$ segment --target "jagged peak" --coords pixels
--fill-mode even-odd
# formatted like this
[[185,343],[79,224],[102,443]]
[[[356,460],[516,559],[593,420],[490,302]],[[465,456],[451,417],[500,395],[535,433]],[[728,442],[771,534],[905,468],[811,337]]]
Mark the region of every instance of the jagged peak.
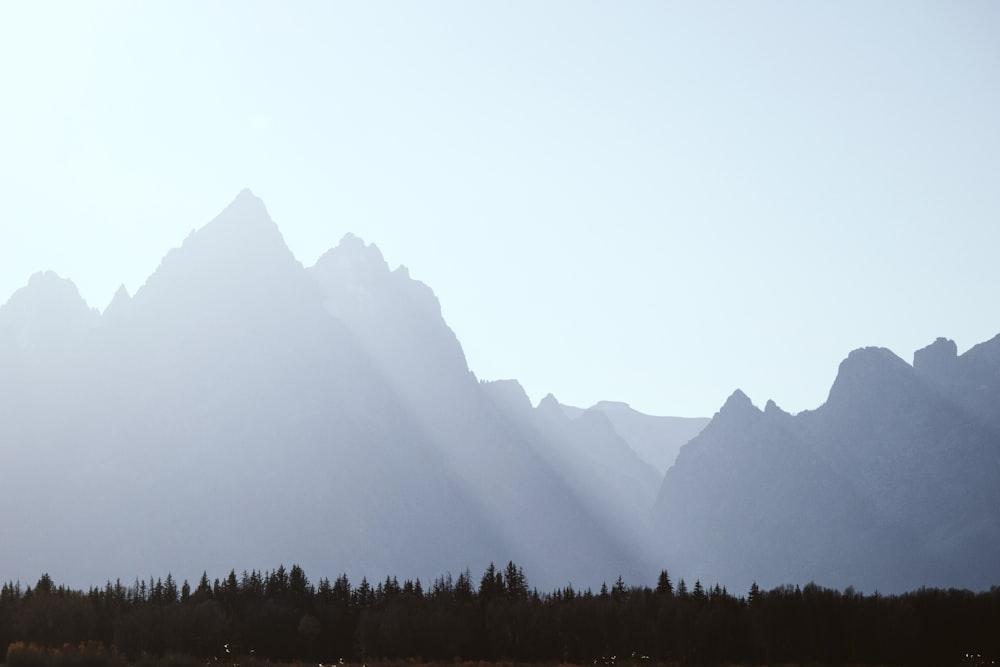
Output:
[[[183,242],[181,249],[188,249],[194,246],[210,245],[214,248],[243,251],[258,249],[266,244],[270,246],[277,242],[282,250],[290,254],[277,226],[271,218],[262,200],[254,195],[249,189],[244,189],[216,216],[200,228],[192,231]],[[176,249],[169,252],[168,256],[175,253]]]
[[791,416],[790,414],[779,407],[773,399],[768,399],[765,405],[764,414],[770,417],[784,417]]
[[93,326],[98,318],[97,311],[89,307],[72,280],[61,277],[53,271],[41,271],[31,275],[26,286],[16,291],[0,309],[0,338],[13,338],[21,348],[34,347],[58,340],[71,338],[74,333]]
[[933,343],[914,352],[913,361],[913,367],[915,371],[921,374],[934,376],[939,378],[948,373],[956,364],[958,359],[957,346],[954,341],[943,337],[938,337]]
[[516,379],[510,378],[512,379],[479,380],[480,385],[484,387],[501,389],[505,391],[513,392],[527,397],[527,394],[520,382]]
[[56,300],[65,303],[79,303],[89,308],[72,279],[62,277],[54,271],[38,271],[30,276],[27,285],[19,290],[10,298],[12,302],[15,297],[40,302],[52,302]]
[[839,382],[877,375],[887,370],[898,371],[912,367],[887,348],[871,346],[856,349],[850,352],[847,358],[842,361],[839,367],[837,379],[834,386]]
[[436,321],[443,325],[440,303],[432,289],[421,281],[411,278],[408,268],[402,265],[391,271],[380,250],[374,243],[367,243],[352,233],[346,233],[339,244],[322,255],[309,271],[338,309],[360,307],[377,312],[386,298],[404,306],[404,310],[411,313],[421,311],[428,317],[427,322]]
[[562,407],[556,398],[552,393],[549,393],[541,399],[535,409],[545,414],[546,413],[557,414],[561,416],[565,416]]
[[113,315],[118,312],[129,304],[132,298],[124,284],[121,284],[115,293],[108,305],[103,312],[103,316]]
[[736,409],[755,408],[752,403],[751,399],[740,389],[737,388],[727,399],[723,406],[723,410],[728,409]]
[[64,280],[53,271],[44,270],[46,271],[38,271],[29,276],[28,282],[28,286],[42,284],[55,280]]
[[359,251],[364,251],[374,244],[368,244],[360,237],[351,232],[346,232],[341,239],[336,247],[343,250],[357,249]]
[[54,271],[48,270],[36,272],[29,277],[28,283],[28,287],[36,289],[47,286],[51,286],[60,289],[64,289],[71,285],[73,290],[77,289],[75,285],[71,279],[62,277]]
[[389,273],[389,268],[379,248],[373,243],[367,243],[361,238],[348,231],[341,239],[338,245],[330,249],[319,258],[313,268],[321,272],[333,270],[341,272],[347,269],[363,269],[368,273],[376,272],[380,275]]
[[263,200],[255,195],[250,188],[243,188],[237,195],[224,211],[234,208],[243,211],[267,212]]
[[271,218],[262,200],[245,188],[221,212],[205,225],[189,234],[180,247],[175,247],[165,255],[157,269],[136,293],[135,300],[143,303],[165,285],[179,281],[200,280],[205,285],[218,282],[239,283],[249,275],[268,276],[267,280],[274,280],[276,275],[299,271],[301,266],[288,247],[277,225]]
[[192,233],[188,238],[191,239],[206,235],[211,235],[216,231],[228,234],[253,232],[265,229],[271,232],[277,232],[277,226],[273,221],[262,199],[253,194],[249,188],[245,188],[214,218],[200,229]]
[[836,403],[841,400],[850,400],[850,397],[876,390],[884,385],[887,378],[911,375],[914,371],[909,364],[887,348],[871,346],[853,350],[840,364],[837,376],[830,390],[827,403]]
[[531,401],[523,387],[518,380],[514,379],[491,380],[493,381],[480,380],[480,387],[493,402],[502,408],[513,411],[527,413],[532,409]]
[[132,299],[132,296],[123,282],[115,292],[108,304],[104,309],[104,314],[107,315],[109,311],[112,311],[122,307],[129,303]]
[[85,300],[80,294],[74,282],[67,278],[63,278],[53,271],[39,271],[30,276],[26,285],[13,293],[6,302],[0,305],[0,312],[19,303],[32,308],[43,308],[50,309],[55,306],[60,308],[73,307],[82,307],[82,309],[90,309]]
[[192,232],[184,242],[185,246],[194,243],[216,243],[228,249],[238,250],[280,247],[282,252],[290,253],[276,224],[271,217],[262,199],[253,194],[250,189],[243,189],[221,212],[199,229]]
[[336,248],[345,251],[356,252],[374,260],[375,258],[380,262],[384,262],[384,258],[380,250],[374,242],[367,243],[360,237],[348,231],[343,237]]
[[721,417],[725,420],[744,417],[748,415],[758,415],[762,413],[752,402],[750,398],[740,389],[736,389],[727,399],[715,417]]

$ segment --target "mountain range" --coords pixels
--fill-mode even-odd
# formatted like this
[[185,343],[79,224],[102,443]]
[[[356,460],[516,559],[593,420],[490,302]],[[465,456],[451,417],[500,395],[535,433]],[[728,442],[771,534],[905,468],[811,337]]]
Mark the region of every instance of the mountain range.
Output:
[[733,394],[704,430],[684,446],[663,481],[653,515],[664,558],[695,576],[710,577],[725,571],[728,581],[743,587],[754,580],[766,582],[818,580],[825,584],[887,591],[911,590],[923,586],[988,588],[1000,581],[1000,342],[998,336],[958,356],[955,342],[941,338],[915,353],[912,366],[887,349],[873,347],[855,350],[843,361],[826,402],[820,408],[790,416],[769,400],[762,412],[739,390]]
[[605,401],[586,409],[562,405],[551,394],[534,406],[516,380],[481,381],[473,374],[432,290],[401,267],[391,271],[377,248],[350,234],[309,268],[295,259],[259,198],[244,190],[221,214],[172,249],[133,297],[122,287],[102,314],[88,307],[70,280],[39,272],[0,308],[0,565],[0,579],[34,580],[42,571],[76,586],[169,573],[179,579],[294,563],[321,575],[432,577],[514,560],[538,588],[599,585],[620,575],[629,582],[652,582],[658,572],[736,587],[806,581],[892,590],[927,585],[986,587],[1000,581],[1000,336],[959,356],[954,342],[941,339],[917,353],[912,366],[883,348],[858,349],[845,360],[826,404],[815,410],[789,416],[771,403],[761,412],[738,390],[711,420],[645,416],[625,404]]

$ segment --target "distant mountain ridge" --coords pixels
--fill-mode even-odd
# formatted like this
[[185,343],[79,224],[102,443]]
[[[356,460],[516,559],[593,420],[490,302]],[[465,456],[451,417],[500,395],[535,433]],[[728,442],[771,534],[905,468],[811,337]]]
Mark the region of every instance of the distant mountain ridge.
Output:
[[652,577],[655,557],[642,543],[647,524],[630,516],[649,512],[659,480],[609,427],[585,443],[592,451],[610,447],[643,472],[643,506],[606,494],[598,504],[581,495],[607,472],[592,462],[614,458],[583,450],[557,427],[536,428],[531,413],[511,412],[473,375],[430,287],[411,279],[403,266],[391,272],[377,248],[349,234],[308,269],[294,258],[260,200],[246,189],[218,216],[166,254],[156,270],[133,296],[120,289],[102,316],[87,306],[70,281],[40,273],[0,309],[0,469],[18,472],[0,488],[0,521],[5,526],[0,575],[32,580],[41,570],[78,585],[169,571],[192,578],[207,568],[256,567],[294,561],[314,572],[431,577],[513,559],[540,585],[554,587],[572,581],[594,585],[619,573],[634,579]]
[[925,585],[987,588],[1000,580],[1000,405],[995,399],[1000,385],[1000,335],[957,356],[954,342],[942,339],[915,353],[913,367],[885,348],[856,349],[844,361],[824,406],[791,417],[771,402],[760,412],[741,391],[734,393],[704,431],[682,448],[675,466],[667,472],[656,504],[655,523],[668,561],[706,578],[722,571],[741,586],[756,580],[763,585],[816,580],[825,585],[900,591]]
[[627,440],[634,451],[662,475],[675,461],[680,448],[699,433],[710,422],[709,418],[697,418],[647,415],[633,409],[627,403],[612,401],[601,401],[587,410],[570,406],[561,406],[568,416],[576,418],[588,411],[596,411],[605,415],[611,422],[618,433]]
[[621,574],[626,582],[651,583],[663,567],[677,580],[719,582],[732,590],[807,582],[893,592],[923,586],[987,588],[1000,580],[1000,335],[959,355],[955,343],[943,338],[916,352],[912,366],[884,348],[857,349],[844,360],[824,406],[790,416],[770,400],[761,411],[738,389],[711,420],[645,416],[623,403],[603,401],[585,410],[563,405],[551,394],[534,406],[517,381],[476,379],[430,287],[387,265],[378,248],[350,234],[309,268],[295,259],[261,201],[246,189],[214,219],[172,249],[133,296],[122,287],[103,314],[89,308],[72,283],[51,273],[37,273],[0,308],[0,526],[0,579],[35,580],[42,571],[75,587],[171,572],[179,579],[293,562],[318,575],[432,577],[514,560],[541,590],[567,585],[595,588]]

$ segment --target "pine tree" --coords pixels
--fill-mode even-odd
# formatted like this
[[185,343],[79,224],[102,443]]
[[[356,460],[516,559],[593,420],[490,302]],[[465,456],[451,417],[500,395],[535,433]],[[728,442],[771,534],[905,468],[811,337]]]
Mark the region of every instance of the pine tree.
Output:
[[171,574],[168,572],[163,589],[163,602],[166,604],[172,604],[176,602],[178,598],[178,591],[176,583]]
[[509,561],[505,571],[505,589],[506,597],[511,600],[523,600],[528,598],[528,588],[526,578],[522,569],[514,564],[513,561]]
[[693,591],[693,597],[697,600],[701,601],[705,599],[706,595],[704,588],[699,579],[695,583]]
[[621,599],[624,598],[626,591],[626,587],[623,579],[621,575],[619,575],[612,589],[612,596],[617,599]]
[[475,596],[475,592],[472,585],[471,573],[467,567],[466,570],[460,573],[454,584],[454,598],[456,602],[461,603],[472,602]]
[[375,600],[375,593],[373,590],[366,577],[363,577],[358,587],[355,591],[354,596],[355,605],[360,608],[366,608],[371,606]]
[[342,573],[335,581],[333,585],[332,594],[333,599],[342,604],[345,605],[349,603],[352,597],[352,588],[346,573]]
[[200,601],[212,598],[212,590],[211,585],[207,576],[207,572],[204,571],[199,581],[199,583],[195,591],[195,597],[197,601]]
[[666,570],[660,570],[660,575],[656,582],[656,591],[657,595],[665,595],[668,597],[673,597],[674,591],[674,586],[670,581],[670,576]]
[[503,576],[496,568],[494,563],[491,562],[489,566],[481,578],[479,590],[479,597],[481,601],[486,602],[504,596],[505,590]]
[[754,581],[748,593],[748,600],[749,604],[753,605],[760,595],[760,591],[756,581]]

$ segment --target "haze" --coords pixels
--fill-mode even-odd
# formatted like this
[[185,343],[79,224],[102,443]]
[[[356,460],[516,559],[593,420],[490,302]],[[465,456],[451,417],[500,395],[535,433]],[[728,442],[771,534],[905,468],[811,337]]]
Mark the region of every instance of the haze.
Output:
[[710,416],[738,386],[760,405],[770,398],[793,413],[823,403],[839,361],[854,347],[881,344],[905,356],[942,334],[955,339],[961,351],[1000,332],[996,300],[1000,165],[1000,10],[995,3],[335,3],[6,3],[0,4],[0,202],[0,304],[40,269],[73,279],[90,305],[103,310],[121,283],[134,295],[170,248],[212,218],[246,186],[263,199],[296,257],[307,267],[349,231],[379,246],[391,267],[406,264],[412,276],[432,287],[478,378],[518,378],[535,402],[551,391],[564,404],[584,406],[614,398],[650,414]]

